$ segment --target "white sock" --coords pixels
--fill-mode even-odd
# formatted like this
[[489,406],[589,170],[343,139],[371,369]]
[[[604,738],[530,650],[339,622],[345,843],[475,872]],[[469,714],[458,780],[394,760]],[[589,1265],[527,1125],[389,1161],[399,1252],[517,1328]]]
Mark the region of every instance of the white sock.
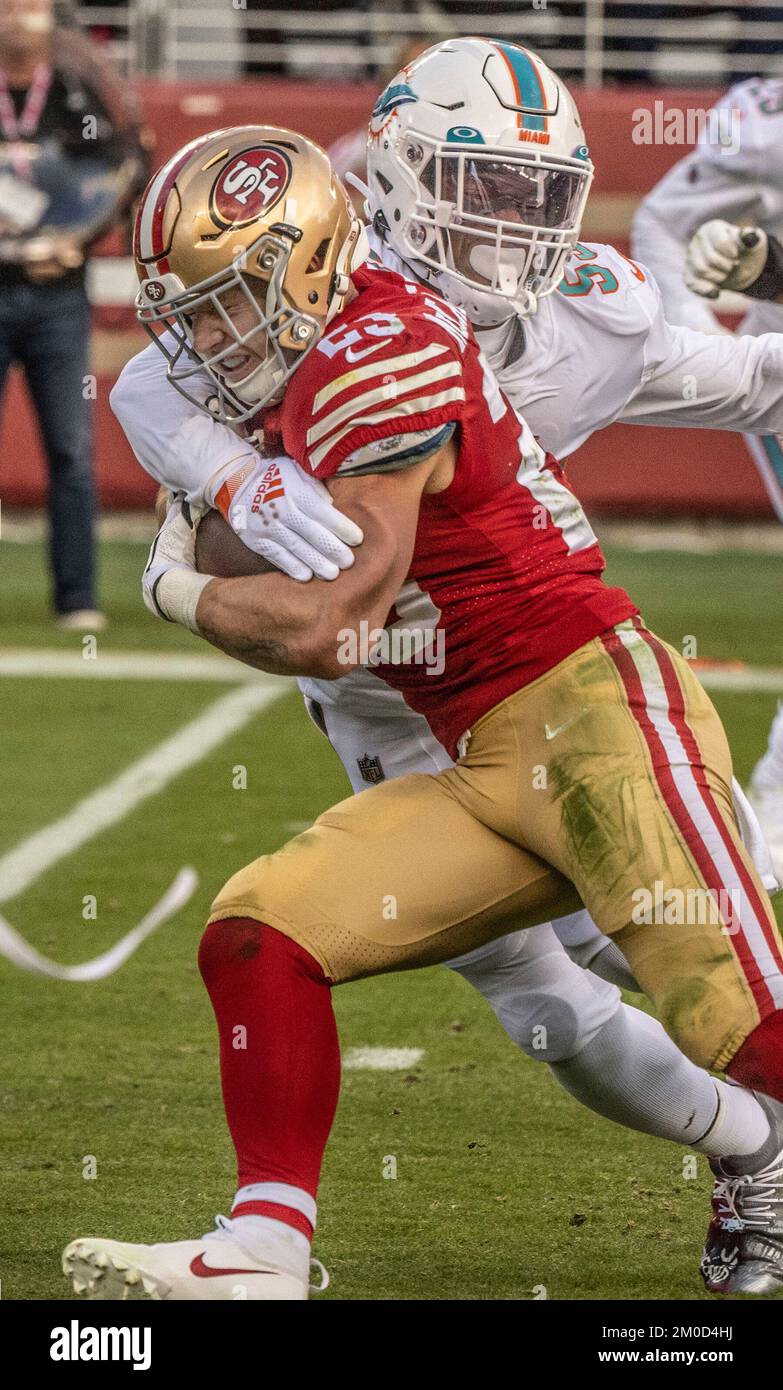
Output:
[[573,1096],[594,1111],[635,1130],[671,1140],[714,1158],[755,1153],[769,1136],[769,1118],[753,1094],[745,1088],[715,1078],[688,1060],[679,1050],[656,1019],[625,1004],[575,1057],[551,1065],[552,1073]]
[[744,1087],[712,1077],[719,1103],[715,1120],[701,1141],[690,1145],[693,1149],[715,1158],[753,1154],[762,1147],[770,1133],[770,1123],[766,1113],[752,1092]]
[[232,1218],[232,1229],[238,1243],[247,1254],[260,1262],[268,1262],[275,1267],[291,1273],[307,1281],[309,1275],[310,1243],[304,1234],[283,1222],[267,1217],[250,1215]]
[[679,1050],[656,1019],[628,1005],[623,1005],[577,1055],[550,1065],[554,1076],[576,1099],[594,1111],[629,1128],[690,1146],[702,1138],[714,1123],[718,1106],[714,1082],[710,1075],[690,1062]]
[[231,1226],[236,1240],[250,1256],[262,1262],[266,1261],[308,1281],[311,1243],[307,1236],[297,1228],[271,1216],[256,1213],[235,1215],[237,1208],[250,1202],[268,1202],[288,1207],[304,1215],[314,1228],[316,1217],[316,1204],[310,1194],[299,1188],[283,1183],[264,1182],[247,1185],[239,1189],[232,1205]]

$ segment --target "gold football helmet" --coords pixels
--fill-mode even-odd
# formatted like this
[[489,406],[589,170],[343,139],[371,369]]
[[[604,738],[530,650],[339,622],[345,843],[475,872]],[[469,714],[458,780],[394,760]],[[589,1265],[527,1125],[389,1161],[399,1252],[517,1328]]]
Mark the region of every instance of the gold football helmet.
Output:
[[[140,286],[136,300],[137,316],[168,359],[168,380],[195,405],[227,423],[239,424],[282,395],[287,381],[346,302],[351,274],[369,254],[366,234],[324,151],[301,135],[271,126],[246,126],[214,131],[185,145],[152,177],[138,208],[133,246]],[[218,324],[218,349],[195,351],[193,317],[205,313]],[[234,325],[224,303],[227,299],[239,326]],[[203,390],[205,371],[214,389]]]

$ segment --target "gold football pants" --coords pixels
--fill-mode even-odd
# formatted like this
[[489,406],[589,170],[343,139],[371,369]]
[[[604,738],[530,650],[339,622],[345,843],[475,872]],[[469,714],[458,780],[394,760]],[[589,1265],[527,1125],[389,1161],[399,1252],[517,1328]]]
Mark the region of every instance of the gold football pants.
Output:
[[694,1062],[721,1070],[760,1022],[783,1004],[783,960],[771,905],[739,836],[731,796],[731,760],[723,729],[711,702],[683,659],[634,619],[594,640],[485,715],[471,730],[465,753],[454,767],[435,775],[410,775],[350,797],[321,816],[311,829],[234,875],[214,901],[210,922],[244,916],[268,923],[307,949],[334,982],[447,960],[499,935],[573,912],[583,902],[602,931],[614,936],[670,1033]]

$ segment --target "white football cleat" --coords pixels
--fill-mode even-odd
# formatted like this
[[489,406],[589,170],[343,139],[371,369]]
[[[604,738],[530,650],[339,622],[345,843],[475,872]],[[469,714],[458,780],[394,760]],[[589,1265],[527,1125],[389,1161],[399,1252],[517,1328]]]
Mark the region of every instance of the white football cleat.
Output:
[[[93,1300],[224,1300],[291,1301],[309,1299],[309,1286],[306,1278],[249,1255],[234,1239],[230,1221],[223,1217],[217,1217],[217,1230],[199,1239],[149,1245],[127,1243],[95,1237],[80,1238],[71,1242],[63,1253],[62,1265],[64,1274],[71,1278],[75,1292]],[[323,1277],[318,1289],[326,1288],[328,1281],[326,1271],[320,1266]]]

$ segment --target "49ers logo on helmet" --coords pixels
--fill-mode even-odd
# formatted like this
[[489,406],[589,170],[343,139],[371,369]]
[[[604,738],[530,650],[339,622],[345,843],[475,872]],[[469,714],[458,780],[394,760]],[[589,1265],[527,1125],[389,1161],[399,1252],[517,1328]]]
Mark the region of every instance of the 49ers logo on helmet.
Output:
[[292,173],[290,159],[277,147],[270,144],[250,148],[236,155],[224,165],[212,188],[210,196],[210,209],[215,221],[224,228],[247,225],[269,209],[282,198],[290,182]]

